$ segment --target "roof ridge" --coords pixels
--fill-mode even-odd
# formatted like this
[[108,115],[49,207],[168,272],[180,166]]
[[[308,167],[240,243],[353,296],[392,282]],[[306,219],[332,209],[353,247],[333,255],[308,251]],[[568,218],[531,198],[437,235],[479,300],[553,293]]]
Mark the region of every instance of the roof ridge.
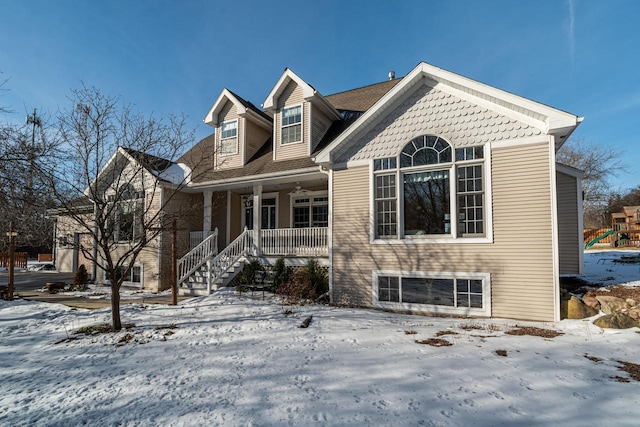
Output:
[[345,93],[363,89],[378,85],[380,85],[396,80],[400,80],[404,77],[397,77],[399,78],[390,79],[379,82],[350,89],[326,95],[324,95],[325,98],[328,97],[336,95],[344,94]]

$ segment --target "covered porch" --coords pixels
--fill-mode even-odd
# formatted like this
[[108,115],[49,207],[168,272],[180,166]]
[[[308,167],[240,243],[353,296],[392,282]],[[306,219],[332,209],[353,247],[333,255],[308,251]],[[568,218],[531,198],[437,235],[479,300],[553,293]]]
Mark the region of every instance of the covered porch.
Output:
[[217,230],[218,245],[221,250],[235,240],[245,230],[252,230],[256,256],[268,255],[301,256],[328,256],[329,199],[328,184],[328,175],[316,169],[314,173],[261,180],[212,186],[202,190],[203,209],[202,214],[202,229],[189,231],[190,249],[194,248]]
[[190,251],[178,261],[178,281],[181,286],[196,282],[196,276],[200,276],[200,284],[206,285],[206,293],[221,286],[225,286],[249,259],[263,259],[282,256],[289,258],[329,258],[329,223],[330,213],[328,175],[315,167],[313,172],[305,175],[275,177],[247,182],[218,184],[202,188],[202,229],[192,229],[199,222],[193,223],[189,235]]

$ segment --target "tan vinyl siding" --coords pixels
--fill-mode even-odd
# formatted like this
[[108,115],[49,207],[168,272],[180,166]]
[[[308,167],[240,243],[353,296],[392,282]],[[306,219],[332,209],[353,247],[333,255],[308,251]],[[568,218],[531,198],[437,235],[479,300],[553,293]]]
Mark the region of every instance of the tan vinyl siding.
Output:
[[369,244],[370,212],[370,172],[368,167],[359,167],[335,172],[333,183],[333,278],[334,300],[337,304],[372,305],[372,270],[405,270],[409,271],[489,273],[491,277],[492,316],[547,321],[554,321],[554,295],[551,217],[551,204],[548,145],[542,143],[494,150],[492,154],[493,210],[494,243],[478,244],[451,243],[441,244]]
[[[219,123],[216,129],[216,169],[229,169],[243,166],[242,157],[242,153],[244,148],[242,143],[244,131],[244,119],[240,118],[237,113],[237,108],[233,102],[227,101],[218,116]],[[222,132],[221,125],[224,122],[231,121],[233,120],[237,120],[237,136],[236,140],[238,149],[236,154],[222,154],[220,149]]]
[[[277,109],[274,122],[275,134],[274,152],[276,161],[303,157],[308,156],[309,148],[308,122],[310,106],[308,102],[304,102],[302,88],[292,81],[286,87],[278,98]],[[282,108],[295,106],[302,104],[302,142],[281,145],[281,124]]]
[[323,113],[317,108],[315,108],[311,104],[312,115],[311,113],[312,125],[312,131],[311,152],[313,152],[324,135],[331,125],[331,120]]
[[[74,246],[75,239],[77,233],[80,243],[86,247],[93,247],[93,240],[91,235],[86,234],[87,230],[79,225],[74,219],[69,216],[61,215],[56,219],[56,236],[58,240],[55,242],[56,246],[56,250],[55,263],[57,271],[61,272],[70,273],[74,272],[74,267],[77,258],[77,265],[84,264],[90,274],[92,271],[92,263],[86,259],[82,252],[77,250]],[[69,245],[63,246],[59,245],[59,240],[66,236]],[[86,221],[91,225],[91,216],[87,216]]]
[[582,233],[578,226],[579,222],[578,191],[578,186],[577,179],[561,172],[557,172],[556,176],[558,219],[559,255],[559,270],[560,274],[579,274],[581,261],[580,252],[582,249]]
[[244,120],[246,132],[245,163],[245,164],[251,159],[267,140],[271,136],[271,132],[257,125],[249,120]]

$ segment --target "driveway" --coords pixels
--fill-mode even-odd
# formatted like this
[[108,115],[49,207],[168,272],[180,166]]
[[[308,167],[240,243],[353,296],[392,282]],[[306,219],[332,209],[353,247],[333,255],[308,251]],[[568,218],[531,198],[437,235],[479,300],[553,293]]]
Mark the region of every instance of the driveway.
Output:
[[[72,282],[74,277],[74,273],[43,272],[25,271],[14,271],[14,292],[20,293],[21,292],[32,291],[42,289],[47,282],[56,282],[60,281],[65,282]],[[7,272],[0,272],[0,285],[8,285],[8,278],[9,276]]]
[[[76,296],[63,293],[49,294],[51,293],[41,291],[44,285],[49,282],[64,282],[69,283],[73,281],[74,273],[41,272],[23,271],[16,271],[14,274],[14,295],[28,300],[62,304],[73,307],[95,309],[110,307],[110,299],[96,299]],[[159,304],[171,304],[171,295],[158,295],[156,296],[148,296],[137,298],[125,298],[121,299],[121,305],[134,303]],[[0,285],[8,285],[8,272],[0,272]],[[179,296],[177,301],[182,301],[192,297]]]

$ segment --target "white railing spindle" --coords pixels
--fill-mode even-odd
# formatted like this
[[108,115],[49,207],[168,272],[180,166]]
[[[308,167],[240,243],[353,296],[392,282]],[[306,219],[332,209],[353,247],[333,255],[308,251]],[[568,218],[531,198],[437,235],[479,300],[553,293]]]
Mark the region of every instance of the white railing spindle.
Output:
[[297,255],[324,256],[328,255],[328,233],[326,227],[312,227],[308,228],[265,229],[261,231],[262,254],[266,255]]

